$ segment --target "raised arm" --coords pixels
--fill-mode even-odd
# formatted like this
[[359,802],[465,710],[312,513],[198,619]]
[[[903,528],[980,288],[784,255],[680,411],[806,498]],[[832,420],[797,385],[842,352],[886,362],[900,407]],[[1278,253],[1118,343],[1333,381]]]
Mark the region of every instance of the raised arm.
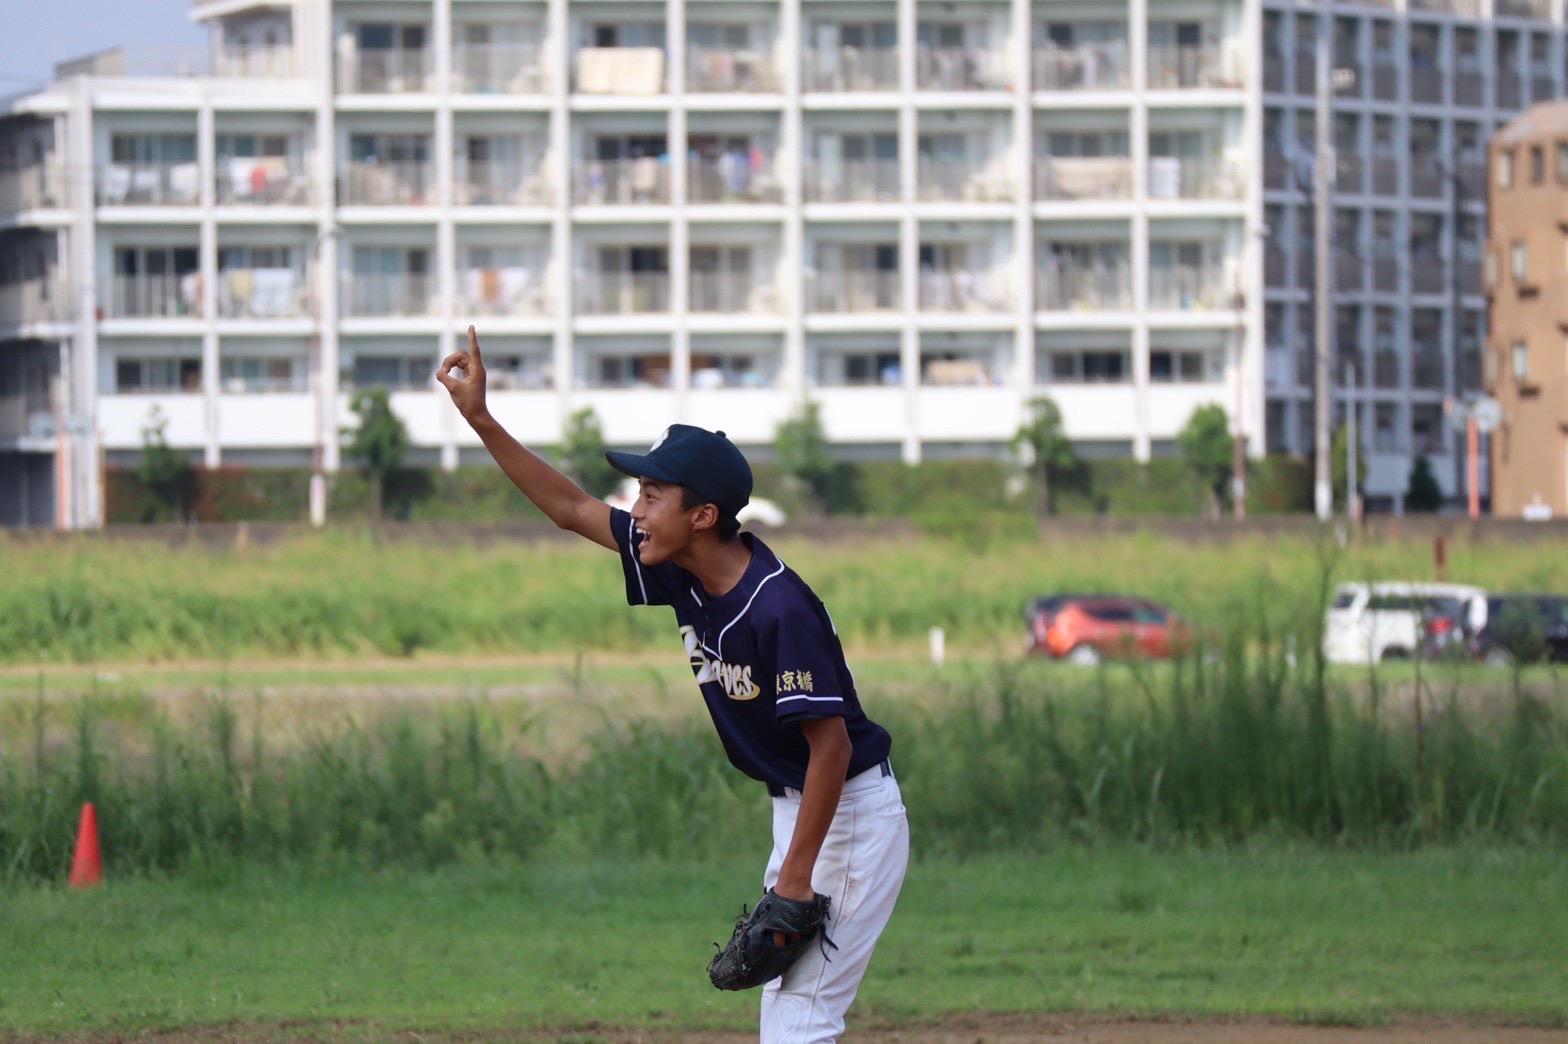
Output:
[[[587,493],[566,476],[518,442],[489,414],[486,402],[486,375],[475,328],[468,326],[468,349],[452,353],[442,363],[435,377],[447,389],[455,406],[511,481],[560,528],[569,530],[614,551],[618,546],[610,530],[610,506]],[[451,376],[455,368],[462,376]]]

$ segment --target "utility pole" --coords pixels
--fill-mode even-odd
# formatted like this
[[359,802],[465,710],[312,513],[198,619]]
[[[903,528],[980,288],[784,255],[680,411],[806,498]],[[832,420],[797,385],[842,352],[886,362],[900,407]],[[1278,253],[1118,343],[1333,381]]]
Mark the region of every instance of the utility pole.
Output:
[[1332,16],[1326,4],[1317,13],[1316,132],[1314,172],[1315,246],[1315,332],[1316,336],[1315,383],[1315,507],[1318,520],[1328,521],[1332,516],[1331,453],[1331,337],[1333,332],[1330,269],[1330,230],[1331,211],[1330,188],[1333,162],[1331,95],[1332,65]]

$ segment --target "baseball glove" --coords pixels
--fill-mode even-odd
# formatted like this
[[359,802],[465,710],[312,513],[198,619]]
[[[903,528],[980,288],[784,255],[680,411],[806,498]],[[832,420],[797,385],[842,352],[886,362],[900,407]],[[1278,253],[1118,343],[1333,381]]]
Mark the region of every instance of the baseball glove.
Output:
[[743,990],[759,986],[784,974],[812,944],[837,948],[827,936],[823,926],[830,907],[830,898],[818,892],[810,902],[780,897],[770,888],[753,909],[737,918],[731,940],[709,961],[708,974],[714,987],[725,990]]

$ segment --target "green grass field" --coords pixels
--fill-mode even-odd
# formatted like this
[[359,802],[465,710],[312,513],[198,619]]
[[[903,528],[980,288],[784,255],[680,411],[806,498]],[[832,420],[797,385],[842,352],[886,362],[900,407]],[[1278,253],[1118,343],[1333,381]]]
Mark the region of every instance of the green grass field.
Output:
[[[745,1030],[754,1024],[755,996],[714,992],[702,971],[712,943],[727,933],[731,906],[753,897],[764,852],[691,867],[649,861],[465,865],[417,875],[336,868],[229,867],[217,875],[113,880],[92,893],[33,886],[12,890],[0,910],[0,1032],[23,1038],[70,1039],[238,1023],[271,1024],[306,1036],[329,1027],[331,1039],[384,1039],[393,1034],[606,1026]],[[1363,854],[1282,848],[1161,851],[1119,846],[960,861],[919,859],[849,1022],[854,1026],[914,1024],[963,1012],[1068,1012],[1215,1017],[1245,1015],[1360,1024],[1419,1014],[1555,1027],[1568,1023],[1561,973],[1568,942],[1568,881],[1559,854],[1503,849]]]

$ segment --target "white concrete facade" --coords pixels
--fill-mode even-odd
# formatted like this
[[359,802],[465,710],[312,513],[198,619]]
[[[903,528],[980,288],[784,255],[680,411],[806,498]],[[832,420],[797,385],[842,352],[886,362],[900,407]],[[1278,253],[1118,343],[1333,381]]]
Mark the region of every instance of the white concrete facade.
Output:
[[1260,454],[1265,413],[1262,5],[1256,0],[998,0],[724,3],[708,0],[294,0],[201,0],[192,14],[214,27],[210,74],[131,77],[114,54],[78,61],[47,88],[8,102],[0,142],[0,256],[22,259],[0,273],[0,369],[26,352],[28,377],[0,386],[0,450],[44,461],[53,522],[81,527],[101,523],[100,464],[135,457],[155,406],[169,442],[206,464],[340,464],[337,436],[356,386],[388,385],[420,459],[450,467],[482,452],[430,376],[470,322],[479,327],[494,380],[491,407],[524,443],[556,443],[571,412],[593,406],[611,443],[643,445],[672,420],[725,429],[742,446],[767,447],[777,425],[811,399],[843,454],[917,461],[927,455],[1005,452],[1033,396],[1051,395],[1085,454],[1163,454],[1197,405],[1220,403]]

